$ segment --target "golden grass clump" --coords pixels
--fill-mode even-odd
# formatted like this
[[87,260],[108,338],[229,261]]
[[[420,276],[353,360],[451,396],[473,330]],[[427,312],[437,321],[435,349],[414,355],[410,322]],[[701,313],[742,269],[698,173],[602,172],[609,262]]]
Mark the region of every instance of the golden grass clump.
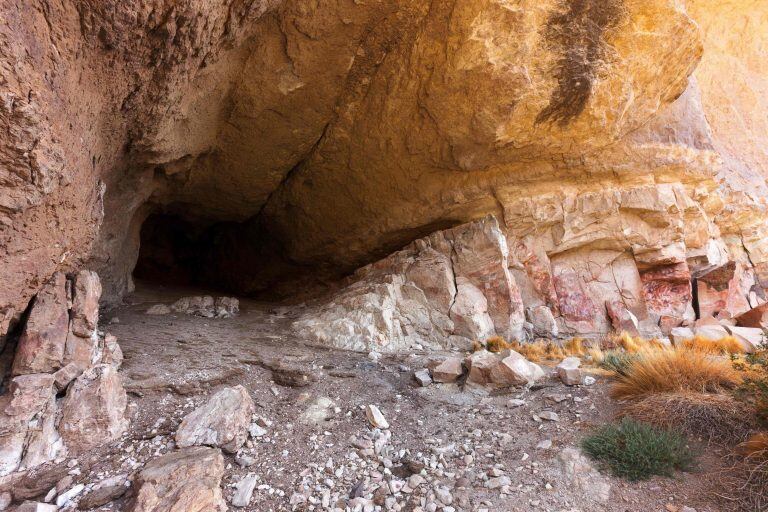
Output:
[[684,341],[683,345],[688,349],[711,354],[719,354],[723,355],[732,354],[743,354],[745,351],[743,346],[734,336],[727,336],[718,340],[713,340],[700,336],[695,336],[694,338]]
[[653,394],[627,404],[621,412],[620,417],[627,417],[665,429],[680,432],[690,436],[700,438],[709,443],[741,442],[748,437],[755,423],[750,420],[749,408],[725,394],[706,394],[683,391],[670,393]]
[[505,340],[499,336],[494,336],[486,340],[485,347],[488,351],[495,353],[499,353],[505,350],[511,349],[516,342],[510,343]]
[[736,387],[742,381],[742,377],[729,360],[704,353],[680,348],[669,348],[645,353],[630,366],[624,375],[619,375],[611,392],[612,396],[617,399],[635,399],[653,394],[685,391],[703,393],[715,393]]
[[584,339],[576,337],[572,338],[566,342],[563,347],[564,351],[569,355],[576,356],[584,356],[587,351],[584,344]]

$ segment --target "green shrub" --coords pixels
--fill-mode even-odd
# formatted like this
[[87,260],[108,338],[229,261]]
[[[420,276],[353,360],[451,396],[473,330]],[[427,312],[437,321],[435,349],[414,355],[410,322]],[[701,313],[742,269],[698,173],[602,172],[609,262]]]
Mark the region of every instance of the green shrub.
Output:
[[600,366],[605,369],[612,371],[619,375],[626,375],[629,369],[635,361],[642,357],[637,354],[614,350],[608,352],[604,355]]
[[620,423],[605,425],[581,442],[585,453],[597,461],[604,469],[608,469],[616,476],[626,478],[632,481],[647,479],[654,475],[671,476],[675,470],[688,470],[693,466],[694,456],[688,447],[685,437],[670,431],[657,429],[647,424],[625,418]]

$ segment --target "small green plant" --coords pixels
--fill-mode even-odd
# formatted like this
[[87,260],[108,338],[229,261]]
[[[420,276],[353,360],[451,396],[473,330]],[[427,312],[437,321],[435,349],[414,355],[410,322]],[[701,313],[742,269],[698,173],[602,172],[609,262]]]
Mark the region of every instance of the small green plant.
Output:
[[685,471],[693,467],[694,455],[688,446],[685,437],[673,432],[654,428],[650,425],[625,418],[620,423],[605,425],[582,441],[582,450],[615,475],[633,481],[647,479],[654,475],[671,476],[675,470]]
[[619,375],[626,375],[630,367],[641,357],[640,355],[617,350],[613,350],[606,353],[603,357],[600,366],[605,369],[613,372]]

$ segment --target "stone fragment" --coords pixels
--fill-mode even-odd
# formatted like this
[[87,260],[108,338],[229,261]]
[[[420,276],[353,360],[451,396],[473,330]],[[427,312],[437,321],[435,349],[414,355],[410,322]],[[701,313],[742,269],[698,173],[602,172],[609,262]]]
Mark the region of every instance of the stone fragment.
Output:
[[225,512],[227,507],[222,495],[220,485],[224,470],[224,460],[220,450],[206,447],[191,447],[171,452],[149,462],[136,478],[136,495],[128,510],[132,512]]
[[127,397],[117,370],[109,365],[101,364],[90,368],[80,375],[70,386],[61,406],[61,419],[58,428],[71,454],[81,453],[117,438],[124,432],[128,425],[128,421],[125,416]]
[[125,494],[129,488],[126,484],[127,482],[127,475],[121,474],[106,479],[100,482],[90,491],[78,501],[78,505],[79,509],[84,510],[97,508],[102,506],[119,498]]
[[82,368],[78,365],[72,362],[57,370],[53,375],[55,386],[57,390],[62,391],[83,372]]
[[367,405],[366,408],[366,416],[369,422],[374,428],[389,429],[389,424],[384,416],[376,405]]
[[64,364],[75,363],[82,371],[98,362],[99,352],[99,340],[97,334],[90,337],[81,337],[76,334],[70,329],[66,341],[64,359]]
[[47,282],[35,298],[28,318],[18,342],[12,369],[12,376],[40,373],[49,373],[55,371],[63,366],[64,352],[69,325],[69,312],[67,306],[66,281],[64,274],[58,272]]
[[542,411],[537,414],[538,417],[544,420],[549,421],[555,422],[559,421],[559,415],[556,413],[552,411]]
[[605,302],[607,312],[613,327],[616,332],[625,332],[633,336],[640,336],[638,318],[626,307],[623,301],[615,300],[609,300]]
[[159,316],[166,315],[171,313],[171,308],[164,304],[155,304],[148,308],[144,313],[148,315]]
[[207,402],[190,413],[183,419],[176,433],[175,439],[178,447],[187,447],[197,445],[204,445],[220,447],[229,453],[235,453],[247,440],[248,430],[255,407],[254,403],[244,386],[239,386],[223,388],[210,397]]
[[61,508],[72,500],[80,494],[85,488],[84,484],[79,484],[66,491],[58,495],[56,499],[56,507]]
[[328,397],[319,397],[313,401],[301,415],[300,420],[302,423],[320,425],[330,420],[333,416],[333,410],[335,403]]
[[30,468],[51,460],[61,455],[64,449],[55,427],[56,413],[55,393],[53,385],[53,376],[49,374],[20,375],[11,380],[8,392],[0,398],[0,476],[22,469]]
[[465,359],[465,364],[469,370],[467,382],[482,385],[486,385],[492,383],[492,370],[500,362],[500,357],[486,350],[479,350]]
[[428,386],[433,382],[428,369],[422,369],[414,373],[414,377],[420,386],[424,387]]
[[76,335],[85,338],[90,338],[96,329],[98,320],[99,306],[99,300],[101,296],[102,289],[98,274],[95,272],[87,270],[82,270],[74,277],[73,297],[71,311],[71,331]]
[[235,487],[235,492],[231,502],[234,507],[245,507],[249,505],[252,495],[257,483],[257,477],[255,473],[249,473],[238,482]]
[[4,511],[8,509],[12,502],[12,496],[10,492],[4,492],[0,493],[0,511]]
[[461,359],[454,357],[449,357],[435,367],[432,371],[432,379],[438,383],[451,383],[456,381],[463,375],[464,371],[462,361]]
[[27,501],[23,503],[17,508],[16,508],[15,512],[56,512],[59,508],[55,505],[44,503]]
[[498,489],[507,486],[511,485],[511,479],[507,476],[500,476],[498,477],[494,477],[487,480],[484,484],[486,488],[493,489]]
[[736,317],[737,326],[756,328],[768,328],[768,302],[765,302]]
[[569,386],[579,385],[582,381],[582,373],[580,368],[581,360],[577,357],[566,357],[561,363],[557,365],[557,372],[559,377],[563,383]]
[[592,500],[601,503],[607,503],[610,498],[611,485],[609,480],[601,474],[594,468],[589,460],[576,448],[566,448],[558,455],[558,459],[564,478],[564,483],[572,488],[586,499]]
[[502,386],[514,386],[531,385],[544,376],[544,373],[541,367],[529,361],[523,356],[517,352],[512,350],[507,350],[502,353],[502,359],[491,369],[490,378],[492,383]]
[[553,338],[558,337],[559,331],[557,324],[550,308],[546,306],[538,306],[527,309],[527,315],[528,321],[533,325],[533,334],[538,337]]

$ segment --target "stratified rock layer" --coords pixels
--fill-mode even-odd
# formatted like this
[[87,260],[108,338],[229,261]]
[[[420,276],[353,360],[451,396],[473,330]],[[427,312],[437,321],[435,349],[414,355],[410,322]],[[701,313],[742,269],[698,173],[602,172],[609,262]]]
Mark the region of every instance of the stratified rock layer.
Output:
[[[299,264],[348,272],[430,234],[495,214],[508,247],[507,259],[472,259],[465,269],[466,252],[495,253],[497,241],[455,238],[426,249],[409,275],[396,272],[358,305],[358,290],[334,299],[342,312],[356,308],[358,317],[331,330],[343,333],[339,346],[381,344],[376,332],[427,340],[521,334],[527,317],[539,335],[556,325],[560,335],[618,328],[661,333],[694,320],[693,296],[706,313],[724,321],[762,305],[768,257],[766,229],[766,91],[764,53],[768,7],[757,0],[702,1],[642,0],[509,0],[317,2],[299,0],[66,2],[10,0],[0,6],[0,248],[0,337],[6,334],[52,275],[89,266],[99,270],[109,301],[131,289],[131,272],[138,258],[141,225],[153,212],[176,216],[205,232],[211,250],[200,269],[203,279],[244,293],[262,289]],[[72,333],[87,341],[93,320],[93,309],[75,299]],[[52,351],[43,366],[67,365]],[[61,345],[41,332],[37,344]],[[374,332],[358,332],[356,326],[373,324]]]

